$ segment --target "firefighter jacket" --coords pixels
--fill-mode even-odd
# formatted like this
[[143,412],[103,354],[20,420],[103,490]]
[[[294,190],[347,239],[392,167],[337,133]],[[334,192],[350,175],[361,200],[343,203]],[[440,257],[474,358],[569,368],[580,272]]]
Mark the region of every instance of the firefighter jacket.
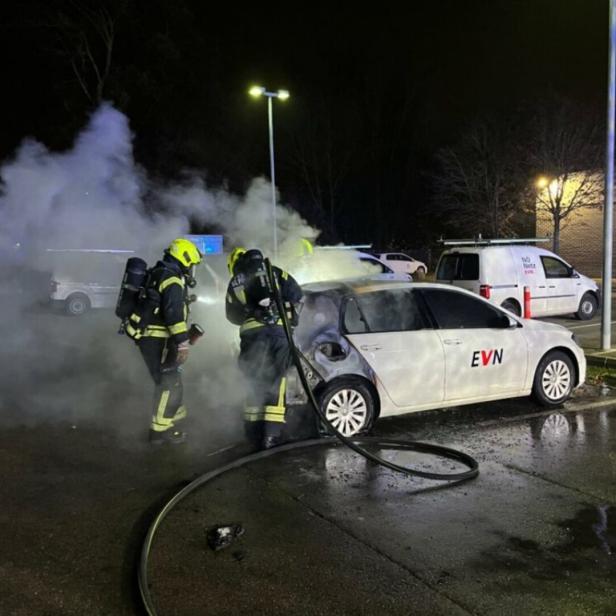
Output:
[[[261,270],[251,274],[237,273],[230,281],[227,289],[226,302],[226,317],[232,323],[240,326],[240,335],[246,332],[269,325],[282,326],[282,321],[276,307],[275,299],[270,296],[269,301],[263,296],[259,297],[258,292],[254,291],[255,287],[265,288],[264,278],[265,272]],[[302,289],[291,275],[276,266],[272,266],[272,271],[289,319],[292,325],[296,325],[296,306],[302,299]]]
[[146,286],[146,297],[138,304],[136,309],[130,317],[126,330],[127,334],[137,340],[143,337],[172,338],[178,345],[189,339],[187,322],[189,310],[189,305],[186,281],[182,267],[173,257],[166,256],[163,260],[158,262],[150,272]]

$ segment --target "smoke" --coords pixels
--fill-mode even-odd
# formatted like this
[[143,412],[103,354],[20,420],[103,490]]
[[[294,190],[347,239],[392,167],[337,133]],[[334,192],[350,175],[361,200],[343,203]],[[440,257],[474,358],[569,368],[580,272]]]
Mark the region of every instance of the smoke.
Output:
[[[58,419],[78,423],[85,420],[116,426],[118,433],[137,433],[149,424],[151,383],[136,349],[129,340],[115,335],[118,324],[111,310],[95,311],[81,318],[66,317],[45,307],[32,307],[24,284],[25,272],[36,270],[58,276],[57,254],[48,249],[128,249],[152,262],[172,239],[188,232],[192,226],[211,226],[224,233],[227,248],[234,245],[261,248],[265,254],[272,254],[273,218],[270,183],[260,177],[253,181],[244,195],[235,195],[221,189],[210,189],[198,174],[187,174],[181,183],[155,183],[135,161],[128,118],[108,104],[103,104],[93,115],[68,152],[52,152],[36,140],[26,139],[11,160],[1,167],[0,211],[3,223],[0,233],[3,290],[0,299],[2,310],[0,359],[5,368],[0,376],[2,404],[15,409],[15,418]],[[194,304],[193,318],[207,331],[186,365],[186,392],[198,420],[210,430],[213,424],[236,428],[244,390],[235,364],[238,330],[224,319],[224,291],[227,281],[223,263],[213,261],[200,277],[205,290],[197,289],[208,302]],[[298,273],[301,282],[357,274],[357,260],[348,256],[332,258],[324,254],[312,260],[310,268],[296,252],[300,238],[317,239],[318,231],[306,223],[294,210],[278,205],[275,218],[279,247],[278,264]],[[86,256],[71,254],[73,276],[86,281],[94,276]],[[39,296],[48,295],[46,286],[36,278]],[[224,417],[227,408],[236,408],[236,415]],[[118,283],[123,268],[118,269]]]

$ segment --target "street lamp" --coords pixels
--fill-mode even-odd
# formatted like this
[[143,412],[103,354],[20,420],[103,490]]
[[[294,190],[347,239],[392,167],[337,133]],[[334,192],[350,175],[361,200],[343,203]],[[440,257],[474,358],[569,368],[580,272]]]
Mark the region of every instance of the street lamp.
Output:
[[272,197],[273,219],[273,240],[274,256],[276,259],[278,250],[277,237],[276,212],[276,197],[275,174],[274,146],[273,125],[273,112],[272,99],[277,98],[281,101],[287,100],[290,96],[288,90],[279,90],[275,92],[268,91],[265,87],[259,86],[254,86],[249,89],[249,94],[256,98],[263,96],[267,97],[268,103],[269,150],[270,154],[270,168]]

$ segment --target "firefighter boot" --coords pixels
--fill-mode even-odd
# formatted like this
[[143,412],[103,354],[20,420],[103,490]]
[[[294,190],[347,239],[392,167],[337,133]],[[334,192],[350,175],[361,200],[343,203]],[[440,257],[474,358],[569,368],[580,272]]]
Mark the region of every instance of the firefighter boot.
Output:
[[184,432],[173,428],[162,432],[150,430],[149,435],[149,443],[153,445],[159,445],[168,444],[175,445],[184,443],[187,439],[187,434]]

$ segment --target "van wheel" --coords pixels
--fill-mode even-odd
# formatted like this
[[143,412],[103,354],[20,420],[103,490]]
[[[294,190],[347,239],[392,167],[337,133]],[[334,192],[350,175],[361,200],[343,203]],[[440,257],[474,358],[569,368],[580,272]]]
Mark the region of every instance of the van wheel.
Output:
[[422,280],[425,279],[426,273],[426,272],[425,268],[421,267],[420,267],[415,271],[414,275],[418,280]]
[[342,378],[329,383],[324,389],[319,397],[320,406],[323,413],[337,431],[346,437],[350,437],[371,430],[375,417],[375,402],[369,387],[359,379],[353,378]]
[[82,293],[76,293],[69,296],[65,301],[64,309],[66,313],[71,316],[80,316],[86,313],[91,307],[88,297]]
[[538,365],[533,384],[532,395],[542,406],[549,407],[555,407],[561,405],[564,401],[568,399],[573,388],[575,372],[572,361],[569,356],[560,351],[551,351],[542,358]]
[[575,315],[579,320],[589,320],[593,318],[597,311],[598,306],[596,297],[591,293],[585,293],[582,297],[580,303],[579,308]]
[[521,316],[521,309],[519,304],[515,300],[507,299],[501,305],[501,307],[511,312],[517,316]]

